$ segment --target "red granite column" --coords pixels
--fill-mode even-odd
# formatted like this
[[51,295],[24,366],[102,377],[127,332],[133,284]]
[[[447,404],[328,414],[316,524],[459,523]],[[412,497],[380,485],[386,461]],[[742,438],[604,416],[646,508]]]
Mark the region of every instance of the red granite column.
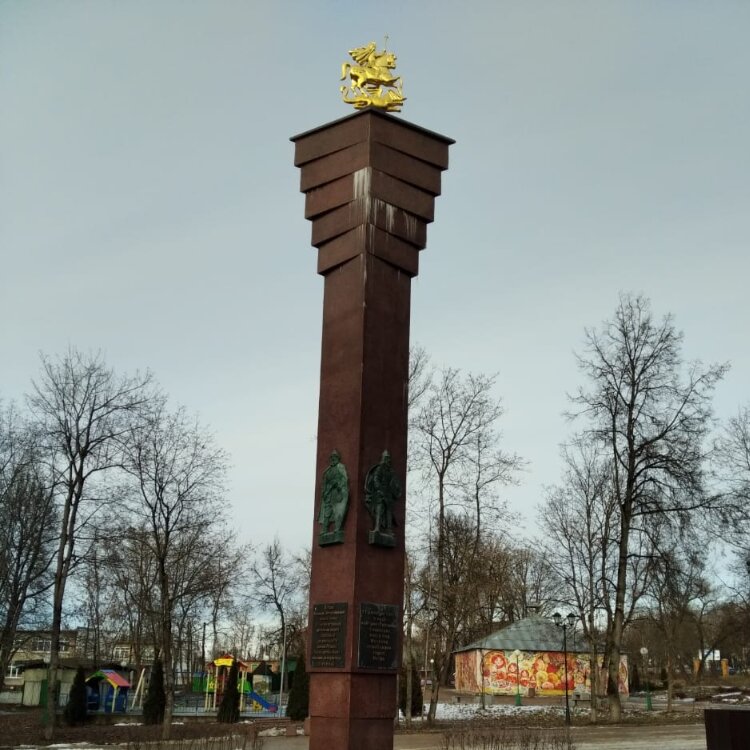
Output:
[[[449,139],[378,111],[367,110],[294,137],[296,166],[301,167],[301,189],[306,195],[305,216],[313,221],[312,244],[318,248],[318,272],[325,277],[317,461],[307,666],[310,676],[311,750],[390,750],[393,745],[393,721],[396,710],[396,676],[401,657],[407,431],[407,393],[411,278],[417,274],[419,252],[426,244],[426,224],[433,220],[434,197],[440,194],[441,172],[448,167]],[[395,503],[392,536],[373,534],[373,520],[365,504],[365,481],[369,471],[380,462],[384,451],[388,451],[402,493]],[[320,514],[322,477],[333,451],[337,451],[349,477],[349,507],[341,532],[321,538]]]

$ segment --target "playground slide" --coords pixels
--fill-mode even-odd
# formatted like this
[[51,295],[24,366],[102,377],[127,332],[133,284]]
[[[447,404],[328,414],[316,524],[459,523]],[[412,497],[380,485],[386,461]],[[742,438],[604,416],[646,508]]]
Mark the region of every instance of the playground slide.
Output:
[[251,690],[247,691],[247,695],[251,700],[256,702],[264,709],[271,712],[275,712],[279,709],[276,704],[270,703],[264,698],[262,696]]

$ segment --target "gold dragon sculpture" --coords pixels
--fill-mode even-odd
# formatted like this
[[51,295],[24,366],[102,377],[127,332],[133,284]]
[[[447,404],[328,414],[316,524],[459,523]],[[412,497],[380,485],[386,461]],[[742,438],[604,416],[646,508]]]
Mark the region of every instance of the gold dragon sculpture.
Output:
[[385,49],[378,53],[375,41],[367,45],[350,50],[349,54],[356,64],[346,62],[342,64],[340,80],[350,79],[349,87],[343,84],[340,88],[343,101],[353,105],[355,109],[363,109],[373,107],[389,111],[400,111],[406,98],[402,92],[402,78],[393,72],[396,66],[396,55]]

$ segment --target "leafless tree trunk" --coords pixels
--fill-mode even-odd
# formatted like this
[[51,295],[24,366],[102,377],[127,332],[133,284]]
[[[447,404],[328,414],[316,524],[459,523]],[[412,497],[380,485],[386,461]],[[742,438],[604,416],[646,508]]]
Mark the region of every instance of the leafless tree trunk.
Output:
[[49,572],[53,557],[56,526],[53,489],[41,474],[43,468],[40,463],[35,437],[30,427],[23,424],[14,408],[4,409],[0,408],[0,692],[13,656],[15,636],[20,624],[49,589],[51,582]]
[[404,592],[405,614],[405,632],[404,645],[405,657],[404,661],[405,669],[405,698],[404,715],[406,727],[411,727],[412,719],[413,674],[412,673],[413,657],[412,634],[413,625],[412,594],[413,573],[410,555],[407,549],[405,557],[405,583]]
[[210,618],[212,629],[214,649],[218,643],[218,626],[221,615],[229,612],[232,608],[233,603],[231,595],[232,588],[237,588],[243,559],[247,558],[252,551],[250,545],[240,548],[236,543],[234,535],[229,535],[220,545],[222,552],[214,561],[213,568],[214,585],[210,593]]
[[693,606],[695,602],[706,599],[710,588],[705,576],[705,561],[703,553],[697,550],[684,549],[684,545],[679,539],[673,539],[672,549],[662,554],[654,568],[650,587],[651,609],[651,617],[663,639],[667,676],[667,710],[671,711],[673,702],[674,658],[680,631],[684,624],[693,619]]
[[410,347],[409,358],[408,387],[408,406],[410,417],[413,417],[416,409],[420,404],[432,383],[433,375],[429,356],[423,347],[417,345]]
[[145,544],[155,564],[158,599],[158,643],[164,667],[166,703],[161,739],[169,740],[174,702],[175,653],[173,641],[177,603],[201,595],[207,598],[210,590],[210,561],[215,553],[208,540],[223,521],[223,485],[226,462],[224,453],[213,445],[213,437],[182,409],[170,412],[164,398],[153,400],[143,414],[140,424],[132,429],[128,439],[123,468],[134,480],[130,507],[140,523],[134,534]]
[[[449,655],[443,651],[450,639],[449,628],[445,620],[445,602],[446,512],[451,503],[461,503],[460,497],[451,497],[451,482],[465,468],[468,455],[472,446],[482,435],[488,436],[502,413],[499,402],[492,396],[494,377],[467,375],[464,379],[459,371],[447,369],[441,372],[436,382],[431,382],[424,396],[426,400],[413,422],[416,432],[414,444],[414,459],[422,468],[424,474],[431,482],[437,507],[436,560],[436,584],[435,619],[433,637],[442,639],[442,649],[435,648],[436,667],[442,680],[447,677],[449,666]],[[439,680],[433,680],[428,720],[434,721],[439,693]]]
[[71,572],[80,558],[75,551],[79,534],[102,503],[101,497],[87,509],[84,504],[87,499],[86,490],[96,475],[118,465],[120,461],[120,441],[128,433],[130,419],[148,398],[147,388],[151,376],[120,377],[107,367],[100,354],[86,355],[71,348],[65,356],[57,359],[42,357],[42,374],[33,384],[33,394],[28,398],[31,411],[45,432],[49,464],[54,473],[59,490],[60,522],[58,545],[54,569],[50,664],[49,669],[46,738],[53,739],[58,699],[57,671],[59,662],[60,635],[65,587]]
[[114,589],[119,594],[132,649],[131,658],[139,674],[144,665],[145,660],[144,647],[148,645],[154,647],[158,643],[155,634],[158,627],[157,598],[154,593],[157,589],[157,579],[156,566],[147,543],[147,532],[133,528],[129,520],[117,531],[120,542],[115,552],[108,560],[108,571],[114,583]]
[[734,502],[735,513],[728,517],[727,530],[729,537],[740,553],[744,567],[750,559],[750,525],[746,510],[750,505],[750,404],[739,409],[736,415],[729,419],[725,425],[717,442],[716,471],[723,490]]
[[254,599],[261,608],[271,607],[276,610],[280,623],[279,637],[281,658],[281,694],[285,693],[288,634],[287,630],[288,610],[301,595],[303,588],[304,578],[295,574],[291,557],[285,552],[278,538],[275,538],[273,542],[263,547],[251,567],[254,585]]
[[596,643],[598,635],[597,621],[599,612],[606,609],[604,599],[608,596],[614,556],[610,530],[617,517],[617,508],[611,488],[611,474],[607,460],[594,446],[579,441],[565,449],[563,456],[566,468],[562,485],[551,489],[540,513],[540,521],[548,542],[546,553],[552,561],[562,587],[557,599],[575,607],[582,623],[583,635],[590,645],[591,718],[594,723],[597,719],[598,671],[598,655]]
[[619,510],[617,567],[611,637],[608,648],[609,690],[611,715],[614,722],[620,719],[621,707],[617,682],[625,622],[631,538],[637,523],[645,516],[660,517],[667,522],[683,520],[696,511],[708,512],[715,509],[722,499],[708,496],[704,489],[704,442],[710,425],[712,392],[726,370],[726,366],[703,367],[695,363],[684,369],[680,356],[682,338],[668,315],[660,324],[653,321],[648,301],[641,297],[622,295],[613,319],[598,332],[589,329],[586,333],[586,349],[578,364],[589,381],[589,387],[580,389],[572,400],[581,409],[577,414],[591,420],[586,436],[608,449],[611,456],[613,479],[612,486]]

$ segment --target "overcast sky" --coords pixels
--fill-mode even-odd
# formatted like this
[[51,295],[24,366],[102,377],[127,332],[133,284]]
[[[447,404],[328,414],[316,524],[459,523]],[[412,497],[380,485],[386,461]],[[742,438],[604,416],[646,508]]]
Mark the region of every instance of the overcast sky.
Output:
[[520,486],[507,491],[511,506],[528,514],[560,472],[558,446],[571,431],[562,414],[580,378],[573,360],[587,326],[597,326],[614,312],[620,290],[650,296],[656,315],[671,312],[685,335],[685,356],[733,364],[716,395],[717,416],[727,417],[750,398],[748,287],[750,283],[750,43],[750,2],[622,1],[618,2],[386,0],[377,2],[97,0],[4,0],[0,10],[0,398],[20,398],[39,369],[39,353],[60,354],[69,346],[103,351],[109,364],[122,372],[150,368],[174,399],[200,414],[232,456],[230,480],[234,525],[244,539],[266,543],[276,534],[295,551],[311,540],[323,280],[317,272],[289,137],[350,113],[339,97],[339,71],[349,49],[389,36],[408,99],[400,117],[457,140],[412,292],[412,342],[425,346],[436,364],[498,374],[497,395],[504,400],[504,447],[530,461]]

